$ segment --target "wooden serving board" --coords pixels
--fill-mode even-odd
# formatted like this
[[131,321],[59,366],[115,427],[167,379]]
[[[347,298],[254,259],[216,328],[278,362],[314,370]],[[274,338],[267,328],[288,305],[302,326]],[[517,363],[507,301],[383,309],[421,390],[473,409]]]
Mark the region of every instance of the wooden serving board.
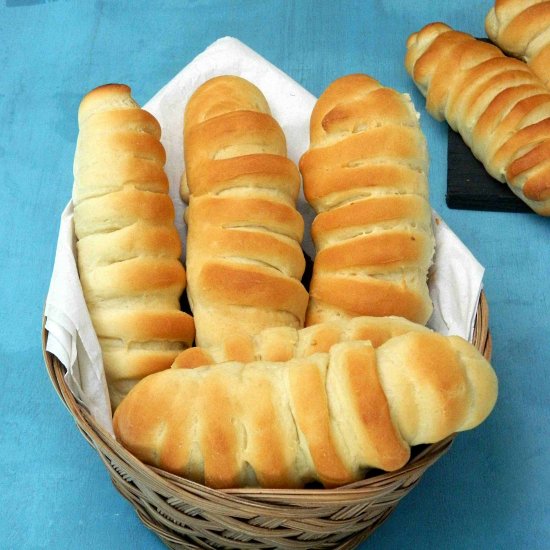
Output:
[[527,213],[533,211],[510,190],[507,185],[496,180],[488,174],[484,167],[473,155],[460,136],[449,127],[448,132],[448,158],[446,202],[448,207],[454,209],[517,212]]

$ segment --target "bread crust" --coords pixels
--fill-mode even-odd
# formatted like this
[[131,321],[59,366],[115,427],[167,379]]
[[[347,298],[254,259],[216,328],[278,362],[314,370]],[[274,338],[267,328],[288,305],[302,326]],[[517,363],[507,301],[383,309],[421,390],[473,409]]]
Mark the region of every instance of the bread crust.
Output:
[[440,440],[456,432],[475,427],[489,415],[496,401],[498,383],[492,367],[472,345],[457,337],[444,337],[428,330],[399,335],[388,340],[376,350],[366,341],[341,342],[331,347],[329,353],[318,353],[284,362],[227,363],[193,369],[173,369],[149,376],[132,390],[116,411],[114,418],[115,433],[119,441],[143,461],[215,488],[254,486],[277,488],[295,488],[316,480],[326,487],[336,487],[361,479],[370,467],[393,471],[405,465],[409,458],[411,446]]
[[432,307],[427,287],[427,275],[434,251],[434,241],[428,197],[427,175],[428,163],[425,141],[418,123],[418,117],[408,97],[386,87],[366,75],[347,75],[332,83],[319,98],[312,113],[310,127],[310,147],[300,160],[305,196],[317,213],[312,226],[312,236],[316,249],[306,322],[307,326],[321,322],[367,315],[385,316],[394,315],[405,317],[416,322],[426,323],[431,315]]
[[305,223],[294,205],[301,185],[298,169],[286,156],[286,141],[282,130],[271,114],[263,94],[251,83],[239,77],[225,76],[211,79],[197,89],[189,101],[184,116],[185,197],[189,204],[185,214],[188,227],[186,259],[188,278],[187,292],[197,328],[196,343],[206,350],[218,343],[234,351],[239,358],[248,357],[241,344],[250,335],[272,326],[288,326],[296,328],[303,326],[308,295],[300,281],[305,269],[305,261],[301,246]]
[[[512,191],[539,215],[550,216],[550,168],[545,155],[550,136],[550,97],[548,89],[525,63],[505,56],[497,47],[478,40],[469,35],[455,31],[443,23],[431,23],[409,37],[405,66],[420,90],[427,97],[427,109],[438,120],[446,119],[450,126],[458,132],[492,177],[507,184]],[[521,2],[497,2],[499,7],[515,13]]]
[[131,96],[131,89],[126,85],[112,84],[94,89],[84,97],[79,108],[79,133],[74,163],[73,199],[78,268],[84,295],[100,345],[112,407],[115,408],[133,385],[144,376],[170,367],[177,355],[193,343],[194,323],[189,315],[180,311],[179,300],[186,283],[185,271],[180,261],[181,245],[174,223],[174,208],[168,193],[168,181],[163,169],[166,156],[160,141],[161,127],[151,114],[141,109]]
[[392,316],[387,317],[361,316],[347,320],[318,323],[302,329],[281,326],[269,328],[247,337],[221,342],[207,349],[198,347],[189,348],[178,355],[171,368],[189,368],[232,361],[249,362],[257,361],[282,362],[297,358],[308,357],[317,353],[328,353],[332,346],[340,342],[361,340],[369,341],[376,349],[391,338],[410,332],[430,332],[429,328],[400,317]]
[[550,0],[496,0],[487,15],[485,21],[485,27],[487,34],[491,40],[507,53],[524,60],[546,86],[550,86]]

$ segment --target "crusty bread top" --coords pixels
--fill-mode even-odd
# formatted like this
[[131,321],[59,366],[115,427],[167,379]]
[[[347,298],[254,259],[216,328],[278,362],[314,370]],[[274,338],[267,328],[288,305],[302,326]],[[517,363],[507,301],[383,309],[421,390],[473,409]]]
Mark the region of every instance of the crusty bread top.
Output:
[[189,204],[185,217],[188,226],[186,262],[188,274],[187,293],[197,329],[196,341],[198,345],[209,348],[221,342],[235,350],[243,339],[265,328],[275,326],[303,327],[308,295],[300,281],[305,269],[305,261],[301,246],[305,224],[295,205],[300,186],[300,177],[297,168],[286,156],[286,141],[282,130],[270,113],[266,100],[256,86],[241,77],[223,76],[209,80],[195,91],[187,104],[184,119],[184,151],[186,176],[182,182],[184,195]]
[[187,103],[184,116],[184,124],[187,128],[195,126],[205,121],[230,112],[239,111],[252,111],[270,115],[271,111],[263,93],[250,81],[241,77],[232,75],[224,75],[211,78],[197,88]]
[[496,0],[495,4],[488,13],[485,20],[485,29],[491,40],[507,53],[525,61],[533,72],[542,80],[546,87],[550,87],[550,0]]
[[550,92],[526,64],[517,59],[506,57],[499,48],[464,33],[455,31],[443,23],[431,23],[409,37],[405,65],[420,90],[426,97],[426,109],[438,120],[446,119],[450,126],[461,135],[465,142],[491,175],[500,181],[508,183],[510,189],[540,215],[550,215],[550,164],[544,156],[545,144],[550,138]]
[[181,245],[174,223],[174,207],[168,193],[168,181],[163,168],[167,156],[160,140],[161,130],[157,120],[134,101],[129,87],[121,84],[110,84],[94,89],[84,97],[79,108],[79,133],[74,162],[73,204],[79,275],[91,319],[99,340],[113,409],[137,381],[147,375],[169,367],[177,355],[192,343],[194,336],[194,320],[180,309],[179,298],[185,287],[186,280],[185,271],[180,261]]
[[291,327],[274,327],[265,329],[255,334],[231,343],[221,342],[207,349],[193,347],[183,351],[174,361],[172,368],[191,368],[230,361],[250,362],[257,361],[279,362],[304,357],[308,357],[316,353],[328,353],[334,344],[347,341],[370,341],[373,347],[377,348],[393,337],[411,332],[430,332],[429,328],[400,317],[384,317],[362,316],[346,320],[321,323],[297,330]]
[[304,183],[304,194],[317,213],[311,232],[316,249],[306,325],[366,315],[382,316],[397,315],[425,324],[431,315],[432,307],[427,284],[427,273],[433,257],[434,242],[428,198],[428,157],[425,139],[420,128],[417,114],[409,96],[383,86],[377,81],[365,74],[351,74],[338,79],[330,84],[317,101],[311,116],[310,131],[310,148],[299,161]]
[[271,114],[265,97],[255,85],[240,77],[227,75],[210,79],[195,91],[186,106],[184,118],[184,142],[187,194],[201,195],[210,192],[217,193],[224,189],[239,186],[282,190],[277,194],[279,201],[289,194],[295,202],[300,186],[300,179],[297,169],[287,157],[286,140],[282,130]]
[[505,51],[515,56],[529,60],[528,54],[532,41],[536,40],[543,33],[548,34],[548,27],[550,20],[550,2],[546,0],[496,0],[487,15],[485,21],[485,28],[489,38]]
[[131,96],[131,91],[130,87],[124,84],[119,84],[114,83],[107,84],[97,87],[86,94],[81,101],[78,113],[78,120],[79,126],[83,125],[87,120],[89,116],[105,110],[110,111],[139,108],[139,106]]
[[408,461],[411,445],[436,442],[455,432],[475,427],[486,418],[494,406],[497,395],[497,378],[489,363],[472,345],[457,337],[445,337],[429,331],[408,333],[391,339],[375,350],[369,342],[359,341],[337,343],[329,351],[285,362],[227,363],[193,369],[174,369],[150,376],[135,387],[117,410],[114,419],[115,433],[120,442],[143,461],[216,488],[247,486],[299,488],[310,481],[318,481],[327,487],[335,487],[360,479],[370,467],[396,471]]

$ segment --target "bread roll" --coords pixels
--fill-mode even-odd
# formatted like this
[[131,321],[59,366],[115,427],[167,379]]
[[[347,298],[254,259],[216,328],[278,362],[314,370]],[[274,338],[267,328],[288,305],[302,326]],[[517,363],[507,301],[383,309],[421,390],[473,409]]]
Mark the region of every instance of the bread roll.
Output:
[[452,128],[460,134],[473,153],[483,164],[490,175],[502,182],[506,182],[512,191],[536,212],[547,217],[550,213],[550,93],[524,62],[505,56],[497,47],[476,39],[465,33],[455,31],[443,23],[432,23],[410,36],[407,42],[406,68],[427,100],[426,109],[438,120],[446,120]]
[[546,86],[550,88],[550,0],[496,0],[486,17],[485,28],[490,39],[503,50],[509,54],[524,60],[535,74],[541,79]]
[[116,406],[134,384],[146,375],[170,367],[175,357],[194,340],[194,325],[191,316],[180,311],[179,298],[185,286],[185,271],[179,260],[181,245],[174,223],[174,208],[168,193],[168,182],[164,172],[165,152],[160,142],[160,126],[153,116],[140,108],[132,98],[130,88],[124,85],[111,84],[94,89],[84,97],[79,108],[79,133],[74,162],[73,198],[78,267],[84,295],[101,348],[112,407]]
[[334,344],[347,341],[370,341],[374,348],[378,347],[393,337],[410,332],[429,332],[429,329],[424,326],[399,317],[374,317],[362,316],[350,320],[321,323],[297,330],[291,327],[275,327],[266,329],[253,336],[249,336],[229,347],[225,341],[208,349],[194,347],[185,349],[175,360],[171,368],[193,368],[230,361],[248,362],[259,361],[277,362],[290,360],[296,358],[307,357],[316,353],[327,353]]
[[425,139],[419,127],[418,116],[408,96],[384,87],[369,76],[358,74],[343,77],[332,83],[318,100],[311,115],[310,148],[301,158],[300,167],[303,176],[305,196],[317,213],[312,226],[312,237],[317,251],[314,263],[306,325],[361,316],[400,316],[422,324],[427,323],[432,311],[432,304],[428,293],[427,274],[432,258],[434,246],[427,182],[428,159]]
[[361,479],[369,467],[390,471],[402,468],[410,458],[410,446],[439,441],[458,431],[474,428],[488,416],[496,401],[497,379],[491,366],[473,346],[458,337],[445,337],[432,332],[413,332],[390,339],[375,351],[370,342],[345,342],[334,345],[328,354],[320,353],[282,363],[230,363],[194,369],[173,369],[150,376],[135,387],[117,409],[114,418],[114,428],[118,440],[142,461],[215,488],[254,486],[274,488],[295,488],[316,480],[326,487],[335,487]]
[[197,89],[187,104],[184,123],[185,160],[186,170],[182,194],[190,201],[185,215],[188,228],[186,259],[188,281],[187,294],[195,319],[197,344],[207,349],[221,341],[230,346],[268,327],[285,326],[296,328],[303,326],[308,295],[300,280],[306,266],[300,243],[303,237],[304,221],[294,206],[301,185],[297,167],[286,156],[286,140],[280,127],[270,114],[270,110],[261,92],[249,82],[239,77],[227,76],[211,79]]

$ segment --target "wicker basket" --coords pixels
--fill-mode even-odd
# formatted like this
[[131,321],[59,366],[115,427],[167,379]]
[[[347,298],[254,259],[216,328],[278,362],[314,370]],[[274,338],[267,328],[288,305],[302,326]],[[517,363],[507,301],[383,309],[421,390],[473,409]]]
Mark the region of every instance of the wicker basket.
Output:
[[[269,490],[257,489],[214,490],[144,464],[128,452],[111,436],[100,427],[83,407],[78,404],[64,381],[64,368],[56,357],[44,351],[45,362],[55,389],[74,418],[79,429],[103,461],[117,490],[131,502],[143,523],[157,534],[168,547],[176,549],[266,548],[330,548],[351,549],[367,538],[391,513],[403,497],[413,488],[427,468],[440,458],[450,447],[453,436],[438,443],[413,449],[413,456],[406,466],[392,473],[376,473],[361,481],[336,489]],[[488,306],[483,292],[479,300],[473,343],[489,360],[491,353],[491,339],[488,327]],[[43,350],[48,332],[43,327]]]

